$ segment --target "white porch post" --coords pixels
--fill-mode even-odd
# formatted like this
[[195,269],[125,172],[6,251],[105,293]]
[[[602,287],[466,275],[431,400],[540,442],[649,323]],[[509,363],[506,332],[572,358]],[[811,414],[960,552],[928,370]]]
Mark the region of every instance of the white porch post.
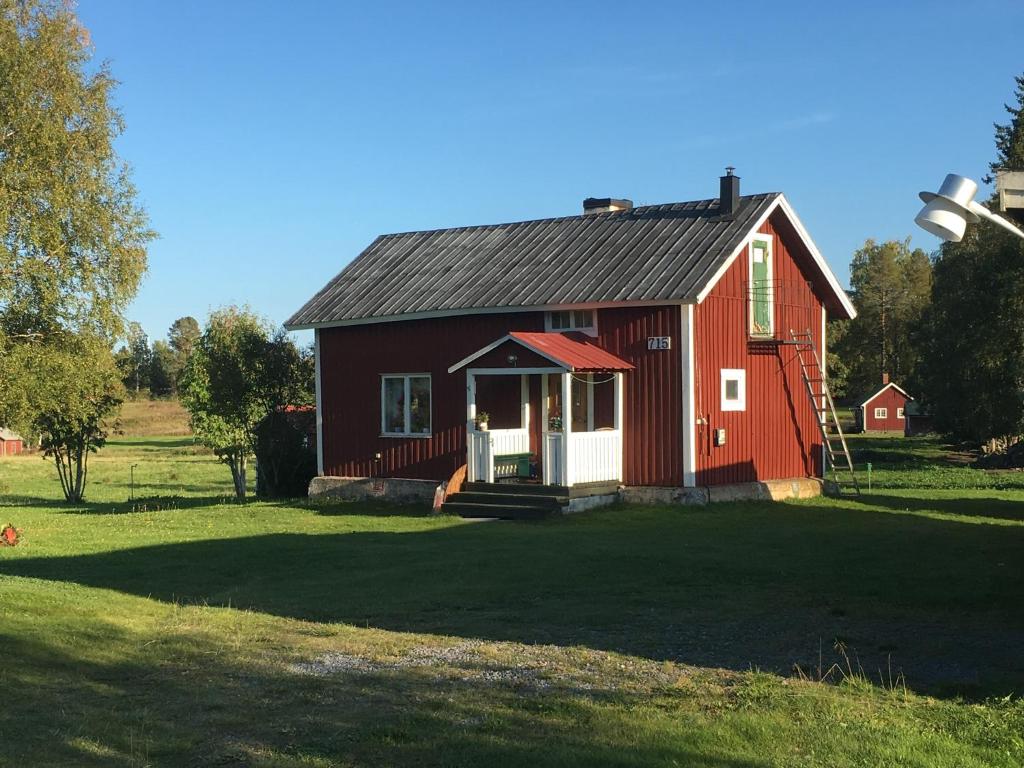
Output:
[[467,431],[473,430],[475,426],[476,409],[475,396],[475,376],[472,372],[467,372]]
[[525,430],[529,430],[530,422],[529,376],[525,374],[521,374],[521,428]]
[[616,450],[617,470],[617,475],[620,482],[625,482],[623,447],[624,443],[623,416],[624,410],[624,374],[620,372],[614,373],[614,399],[615,405],[614,428],[618,437],[618,444]]
[[563,433],[562,452],[563,482],[567,487],[572,485],[573,478],[572,465],[572,451],[570,447],[572,428],[572,372],[567,370],[561,374],[562,394],[562,419]]

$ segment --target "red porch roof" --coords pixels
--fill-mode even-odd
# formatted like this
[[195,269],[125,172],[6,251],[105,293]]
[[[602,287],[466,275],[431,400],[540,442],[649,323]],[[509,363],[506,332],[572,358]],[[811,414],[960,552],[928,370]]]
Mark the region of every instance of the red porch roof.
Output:
[[452,373],[507,341],[513,341],[549,360],[557,366],[572,372],[585,373],[624,371],[635,369],[633,365],[593,343],[589,342],[584,334],[576,333],[521,332],[513,331],[450,367],[448,373]]

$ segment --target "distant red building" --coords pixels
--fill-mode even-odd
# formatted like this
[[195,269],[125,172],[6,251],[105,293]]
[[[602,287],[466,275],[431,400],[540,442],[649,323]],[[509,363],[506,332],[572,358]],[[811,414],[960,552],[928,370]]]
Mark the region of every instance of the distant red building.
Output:
[[886,381],[878,391],[862,399],[854,408],[854,413],[857,431],[866,432],[905,432],[905,411],[908,403],[915,400],[907,392],[894,383]]
[[826,359],[826,319],[855,317],[856,311],[785,197],[780,192],[739,197],[739,179],[731,174],[722,178],[720,199],[635,207],[628,200],[587,199],[582,216],[381,236],[287,321],[286,328],[315,330],[319,475],[340,478],[399,478],[444,481],[465,464],[471,481],[493,482],[498,475],[528,471],[533,481],[572,488],[604,484],[684,489],[760,481],[822,476],[823,445],[815,408],[802,377],[793,334],[806,334],[815,353]]
[[0,427],[0,456],[4,456],[20,454],[24,449],[24,441],[22,437],[8,429]]

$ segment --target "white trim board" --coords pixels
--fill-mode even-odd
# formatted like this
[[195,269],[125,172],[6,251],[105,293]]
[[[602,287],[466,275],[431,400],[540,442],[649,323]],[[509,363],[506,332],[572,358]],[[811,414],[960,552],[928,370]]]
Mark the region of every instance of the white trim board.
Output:
[[323,410],[321,360],[321,346],[319,330],[314,330],[314,351],[315,385],[316,426],[317,448],[317,471],[319,477],[324,475],[323,428]]
[[[448,368],[448,374],[453,373],[508,341],[513,341],[528,350],[535,353],[556,365],[561,369],[567,369],[561,361],[542,351],[507,333],[506,335],[480,349]],[[522,370],[511,366],[508,371]]]
[[747,249],[751,240],[759,234],[759,230],[775,210],[781,209],[793,226],[816,265],[825,277],[829,286],[845,311],[849,320],[857,316],[856,309],[840,285],[837,279],[784,195],[780,193],[774,201],[751,227],[747,235],[714,274],[697,296],[697,303],[702,303],[707,297],[739,256]]
[[695,329],[694,325],[695,313],[693,304],[681,308],[681,327],[680,334],[684,343],[680,344],[682,361],[683,399],[683,422],[682,426],[683,448],[683,487],[696,487],[696,409],[695,376],[696,367],[695,354]]
[[426,319],[478,315],[560,311],[574,309],[598,309],[628,307],[654,307],[683,305],[695,303],[692,299],[660,299],[656,300],[633,300],[609,302],[582,302],[574,304],[557,304],[539,305],[426,310],[397,315],[393,315],[321,322],[317,323],[285,324],[285,329],[291,331],[352,326]]

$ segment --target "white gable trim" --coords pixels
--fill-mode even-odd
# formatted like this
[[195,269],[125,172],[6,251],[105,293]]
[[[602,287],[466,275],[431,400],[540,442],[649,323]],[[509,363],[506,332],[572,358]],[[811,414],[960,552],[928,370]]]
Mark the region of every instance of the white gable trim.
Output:
[[566,370],[565,366],[563,362],[509,334],[484,347],[448,368],[448,374],[453,373],[501,345],[507,341],[512,341],[529,350],[537,354],[556,365],[559,370]]
[[855,318],[858,312],[840,285],[837,279],[784,195],[780,193],[773,202],[752,226],[748,234],[712,277],[697,296],[697,302],[702,303],[739,256],[746,251],[752,239],[758,235],[758,231],[773,212],[780,208],[790,221],[802,242],[807,249],[816,265],[825,277],[829,286],[850,319]]
[[859,407],[864,408],[869,403],[890,388],[894,388],[902,394],[909,400],[913,401],[915,399],[895,383],[890,382],[882,387],[882,388],[862,402]]

